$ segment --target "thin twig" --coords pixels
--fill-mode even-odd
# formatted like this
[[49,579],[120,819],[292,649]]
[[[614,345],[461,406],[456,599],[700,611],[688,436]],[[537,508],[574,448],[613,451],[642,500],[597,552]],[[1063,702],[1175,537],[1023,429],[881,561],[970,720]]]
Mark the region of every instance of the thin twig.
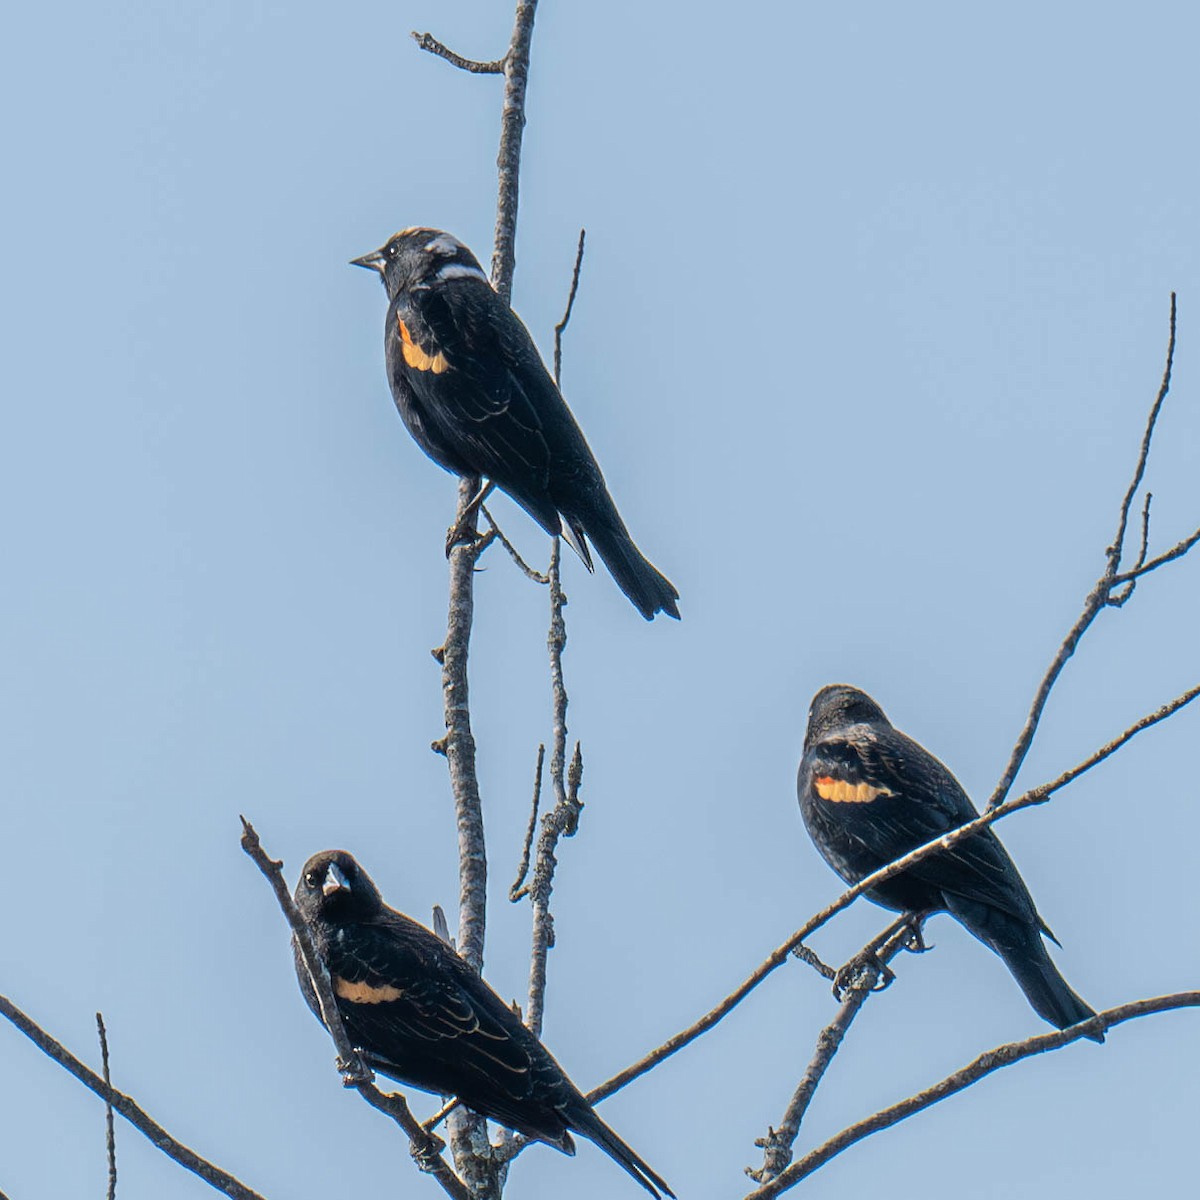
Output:
[[1024,808],[1043,803],[1059,790],[1107,758],[1139,733],[1167,718],[1200,696],[1199,685],[1137,722],[1082,762],[1053,780],[991,810],[939,838],[926,843],[863,879],[811,918],[785,942],[774,950],[741,984],[695,1023],[671,1038],[588,1094],[592,1104],[612,1094],[677,1052],[718,1023],[770,974],[785,962],[797,946],[860,896],[929,856],[950,848],[1000,819]]
[[512,543],[506,536],[485,504],[481,510],[489,525],[489,533],[493,534],[507,552],[517,567],[530,579],[538,584],[545,585],[549,583],[549,577],[528,565]]
[[567,637],[563,610],[568,600],[561,587],[560,568],[561,539],[554,538],[549,568],[551,616],[547,642],[550,661],[553,711],[550,773],[556,804],[542,819],[536,850],[530,892],[533,917],[528,1003],[525,1024],[536,1036],[540,1036],[544,1011],[548,951],[555,944],[554,923],[549,907],[557,861],[556,854],[559,839],[575,835],[583,806],[578,794],[583,770],[581,748],[577,742],[568,772],[566,761],[568,695],[565,686],[562,659]]
[[1170,298],[1168,345],[1164,370],[1156,397],[1148,417],[1134,473],[1121,505],[1116,536],[1106,553],[1110,564],[1109,574],[1115,576],[1119,569],[1124,550],[1124,542],[1131,505],[1144,477],[1157,420],[1169,391],[1176,343],[1176,294],[1172,292]]
[[1147,490],[1142,511],[1140,547],[1136,561],[1129,572],[1122,572],[1119,581],[1115,579],[1105,603],[1111,607],[1123,607],[1131,598],[1135,591],[1139,571],[1144,567],[1149,551],[1149,525],[1152,494]]
[[[105,1100],[106,1114],[106,1150],[108,1169],[108,1177],[107,1200],[115,1200],[117,1179],[116,1147],[114,1117],[111,1096],[107,1096]],[[95,1015],[101,1053],[103,1082],[111,1094],[111,1081],[109,1051],[106,1029],[102,1014],[98,1011]]]
[[836,970],[827,964],[810,948],[802,944],[793,948],[791,952],[794,957],[814,968],[822,977],[833,982],[837,974]]
[[152,1118],[129,1096],[114,1089],[79,1060],[6,997],[0,996],[0,1013],[41,1050],[125,1118],[160,1150],[178,1164],[233,1200],[263,1200],[262,1196],[177,1140]]
[[812,1099],[851,1025],[876,986],[883,971],[897,954],[911,942],[914,930],[906,916],[891,925],[883,936],[872,940],[856,960],[859,968],[834,1018],[818,1035],[815,1051],[786,1110],[778,1129],[768,1128],[768,1134],[754,1143],[764,1151],[763,1165],[756,1169],[746,1168],[746,1174],[761,1184],[779,1175],[791,1162],[793,1145]]
[[1135,470],[1120,507],[1116,536],[1106,551],[1106,566],[1104,572],[1087,597],[1082,612],[1062,643],[1040,683],[1033,702],[1005,769],[986,806],[989,810],[1002,804],[1012,787],[1029,750],[1051,692],[1067,662],[1074,653],[1081,639],[1096,617],[1107,605],[1120,581],[1119,574],[1131,504],[1143,478],[1158,417],[1169,391],[1176,337],[1176,297],[1172,292],[1170,302],[1169,333],[1165,367],[1158,392],[1148,417]]
[[745,1200],[767,1200],[791,1188],[850,1146],[970,1086],[1001,1068],[1039,1054],[1058,1049],[1080,1039],[1111,1029],[1128,1020],[1180,1008],[1200,1006],[1200,991],[1189,991],[1133,1002],[1106,1010],[1089,1020],[1064,1030],[1041,1034],[1022,1041],[1005,1044],[982,1055],[936,1084],[845,1129],[789,1167],[774,1179],[748,1194]]
[[271,885],[281,909],[291,929],[317,1000],[323,1022],[337,1050],[337,1069],[341,1072],[343,1085],[357,1090],[366,1102],[395,1121],[409,1137],[411,1154],[421,1170],[432,1175],[453,1200],[471,1200],[470,1193],[440,1155],[445,1143],[423,1128],[411,1112],[403,1095],[383,1092],[374,1085],[372,1072],[365,1066],[346,1033],[327,967],[317,951],[311,932],[292,898],[283,875],[283,863],[267,855],[252,824],[241,816],[243,828],[241,846]]
[[498,197],[492,268],[492,282],[497,292],[506,303],[510,302],[515,264],[515,244],[519,191],[520,158],[525,118],[525,102],[531,45],[537,0],[517,0],[512,38],[504,63],[505,82],[498,161]]
[[1144,576],[1164,565],[1185,555],[1200,541],[1200,528],[1188,537],[1182,540],[1169,550],[1138,567],[1115,577],[1114,582],[1118,585]]
[[568,298],[563,317],[555,326],[554,349],[554,377],[556,384],[561,385],[562,341],[562,337],[569,323],[578,289],[584,250],[586,231],[581,227]]
[[504,72],[505,60],[483,61],[467,59],[452,51],[427,32],[421,33],[412,30],[411,35],[421,49],[431,53],[447,61],[456,67],[469,73],[498,75]]
[[530,893],[530,886],[525,883],[528,874],[534,836],[536,831],[542,786],[542,780],[545,755],[545,743],[539,744],[535,770],[535,776],[530,816],[525,835],[521,857],[516,878],[509,890],[509,898],[514,904]]

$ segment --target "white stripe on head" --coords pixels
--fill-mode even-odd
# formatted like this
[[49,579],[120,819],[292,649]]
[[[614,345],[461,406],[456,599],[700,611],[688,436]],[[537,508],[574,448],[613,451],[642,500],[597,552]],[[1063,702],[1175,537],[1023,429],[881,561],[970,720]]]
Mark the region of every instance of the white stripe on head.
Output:
[[434,279],[440,282],[460,278],[477,278],[490,285],[490,281],[484,271],[478,266],[460,263],[451,262],[443,265],[435,274]]
[[425,251],[441,256],[454,257],[467,248],[459,240],[449,233],[441,232],[425,245]]

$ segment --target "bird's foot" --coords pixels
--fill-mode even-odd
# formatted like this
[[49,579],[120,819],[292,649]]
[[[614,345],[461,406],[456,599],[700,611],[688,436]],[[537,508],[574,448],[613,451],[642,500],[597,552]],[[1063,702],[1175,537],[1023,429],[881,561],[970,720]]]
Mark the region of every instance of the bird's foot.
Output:
[[917,954],[925,953],[935,948],[933,945],[926,942],[924,935],[924,928],[925,915],[912,914],[908,923],[909,938],[905,946],[906,951]]
[[880,959],[873,947],[869,947],[846,963],[835,973],[832,986],[833,996],[841,1003],[846,992],[854,990],[883,991],[893,982],[896,976],[889,966]]
[[475,527],[476,516],[480,508],[496,485],[488,480],[464,508],[454,524],[447,532],[445,544],[445,554],[448,559],[455,547],[459,545],[475,546],[485,535],[480,533]]

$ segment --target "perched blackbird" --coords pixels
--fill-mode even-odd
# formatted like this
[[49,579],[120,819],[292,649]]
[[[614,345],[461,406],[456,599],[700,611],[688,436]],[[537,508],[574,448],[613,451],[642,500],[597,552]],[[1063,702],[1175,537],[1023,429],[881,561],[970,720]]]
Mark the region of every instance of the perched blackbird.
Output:
[[[605,1124],[548,1051],[505,1002],[440,938],[408,917],[386,906],[375,884],[349,853],[333,850],[317,854],[306,862],[294,896],[330,974],[347,1035],[372,1068],[423,1091],[457,1097],[467,1108],[573,1155],[572,1130],[591,1140],[655,1196],[674,1196],[665,1182]],[[306,967],[293,939],[298,981],[310,1007],[320,1019],[320,1008]]]
[[[823,857],[845,881],[852,884],[917,847],[979,816],[964,790],[946,767],[917,743],[893,727],[877,704],[863,692],[843,684],[821,688],[812,701],[798,776],[799,805],[808,832]],[[934,854],[866,893],[868,898],[889,909],[924,914],[946,910],[1003,959],[1036,1013],[1061,1030],[1096,1015],[1071,989],[1048,956],[1041,935],[1057,940],[1039,915],[1019,872],[990,826],[945,851]]]
[[394,399],[404,423],[420,447],[440,466],[461,476],[484,476],[513,497],[550,535],[562,534],[591,571],[589,537],[620,588],[647,620],[661,610],[678,619],[677,590],[639,552],[620,517],[595,458],[523,323],[493,288],[473,253],[450,234],[431,228],[409,228],[395,235],[383,247],[352,262],[380,273],[390,302],[385,325],[386,368]]

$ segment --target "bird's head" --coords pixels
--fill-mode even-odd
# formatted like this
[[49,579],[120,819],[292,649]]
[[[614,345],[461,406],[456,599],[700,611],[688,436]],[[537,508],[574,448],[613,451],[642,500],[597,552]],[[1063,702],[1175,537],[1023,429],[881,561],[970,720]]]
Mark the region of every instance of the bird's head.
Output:
[[855,724],[874,724],[891,725],[886,716],[874,700],[864,692],[847,684],[826,685],[815,694],[810,706],[804,745],[806,750],[832,730]]
[[378,888],[350,853],[339,850],[327,850],[314,855],[304,866],[294,897],[301,914],[310,922],[319,918],[336,923],[370,919],[381,911],[383,904]]
[[351,261],[354,265],[378,271],[390,300],[403,291],[417,290],[455,279],[473,278],[488,282],[487,276],[471,250],[451,234],[428,227],[412,227],[397,233],[377,250]]

